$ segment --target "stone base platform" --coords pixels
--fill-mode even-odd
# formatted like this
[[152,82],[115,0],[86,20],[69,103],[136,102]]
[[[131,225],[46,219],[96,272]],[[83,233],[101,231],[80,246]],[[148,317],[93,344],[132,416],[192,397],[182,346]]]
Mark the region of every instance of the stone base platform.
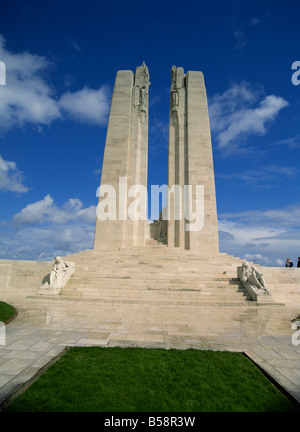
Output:
[[242,260],[225,254],[205,255],[194,254],[189,251],[176,250],[150,240],[146,247],[115,252],[85,251],[64,258],[75,263],[75,272],[59,296],[37,295],[41,283],[51,270],[53,262],[16,261],[0,260],[0,299],[14,305],[18,311],[18,317],[6,326],[6,345],[0,346],[1,375],[0,380],[0,403],[35,375],[46,364],[68,346],[92,346],[155,347],[183,349],[187,348],[225,350],[244,352],[300,402],[299,346],[292,342],[292,320],[299,316],[300,292],[300,269],[270,268],[256,266],[264,275],[266,286],[273,291],[275,303],[262,305],[249,299],[237,276],[237,268],[242,264]]
[[[47,297],[80,300],[100,300],[104,302],[123,303],[144,303],[184,305],[229,306],[255,306],[261,303],[251,300],[238,278],[238,269],[242,264],[242,260],[224,253],[214,254],[198,254],[176,248],[171,248],[150,238],[145,247],[114,251],[99,251],[89,250],[64,257],[66,260],[75,262],[75,272],[63,289],[60,295],[53,295],[49,297],[50,291],[43,294]],[[53,261],[0,260],[0,299],[5,301],[11,298],[44,297],[38,294],[40,286],[44,283],[53,267]],[[272,304],[300,304],[300,270],[296,268],[263,267],[255,265],[264,276],[267,288],[273,292],[274,302],[267,301],[261,302],[265,305]]]
[[224,253],[216,254],[200,254],[168,247],[152,239],[147,241],[146,247],[136,248],[117,251],[97,251],[91,250],[64,257],[65,260],[75,262],[76,271],[62,290],[60,297],[65,299],[90,300],[100,300],[104,302],[119,302],[132,303],[141,302],[163,304],[197,305],[218,306],[252,306],[274,304],[283,305],[283,303],[274,301],[272,297],[264,302],[252,301],[237,276],[237,268],[242,265],[242,260]]

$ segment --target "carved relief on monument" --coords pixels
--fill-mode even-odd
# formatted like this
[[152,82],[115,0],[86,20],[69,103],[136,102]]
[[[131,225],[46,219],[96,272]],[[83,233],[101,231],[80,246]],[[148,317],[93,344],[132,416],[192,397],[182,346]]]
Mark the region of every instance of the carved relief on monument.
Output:
[[148,90],[150,83],[149,79],[150,77],[148,69],[144,61],[142,65],[143,66],[139,66],[136,71],[133,92],[133,104],[134,108],[138,107],[139,112],[139,116],[141,123],[145,123],[147,117],[148,97]]
[[179,99],[178,88],[176,84],[171,88],[171,105],[172,111],[177,110],[179,103]]
[[171,69],[171,85],[176,84],[176,66],[173,65]]
[[174,125],[178,123],[178,117],[179,97],[179,92],[180,88],[177,84],[177,69],[174,65],[171,70],[171,91],[170,89],[171,96],[171,111],[172,121]]
[[145,86],[144,86],[139,89],[139,112],[141,123],[145,123],[147,112],[147,99],[148,93]]
[[145,87],[146,86],[144,86],[140,88],[139,97],[139,101],[142,108],[145,107],[146,109],[146,100],[148,93]]
[[142,70],[144,79],[146,84],[150,85],[150,81],[149,80],[150,76],[149,73],[148,68],[143,60],[142,66]]

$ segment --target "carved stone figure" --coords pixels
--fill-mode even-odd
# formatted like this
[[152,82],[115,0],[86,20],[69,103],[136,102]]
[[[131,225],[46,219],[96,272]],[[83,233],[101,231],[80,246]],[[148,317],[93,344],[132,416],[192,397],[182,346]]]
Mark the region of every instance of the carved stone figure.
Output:
[[45,282],[40,288],[38,294],[60,294],[61,290],[66,284],[70,277],[74,274],[75,268],[75,263],[71,262],[65,261],[59,256],[54,259],[54,267],[51,272],[49,276],[49,281]]
[[176,84],[173,87],[172,85],[171,94],[171,102],[172,110],[178,107],[179,97],[178,92],[178,88]]
[[264,278],[262,273],[258,272],[256,268],[252,266],[246,261],[244,261],[241,267],[240,272],[240,280],[242,281],[243,285],[253,300],[257,300],[260,298],[257,296],[263,296],[267,295],[272,297],[272,292],[267,289],[265,283]]
[[171,69],[171,82],[172,86],[174,84],[176,84],[176,66],[173,65]]
[[145,63],[144,61],[142,64],[142,68],[144,76],[144,77],[146,84],[149,84],[149,80],[150,76],[149,73],[148,68]]
[[263,275],[256,270],[254,266],[252,266],[246,261],[244,261],[242,265],[242,272],[241,279],[244,285],[246,284],[250,284],[255,291],[267,291],[264,280]]
[[51,271],[50,276],[50,286],[57,287],[59,288],[64,286],[69,278],[72,270],[72,264],[66,261],[63,261],[61,257],[56,257],[55,260],[54,269]]
[[140,105],[143,107],[147,106],[146,105],[146,101],[147,91],[145,87],[146,86],[144,86],[140,88]]
[[173,125],[178,123],[178,112],[177,114],[179,103],[179,92],[178,94],[179,87],[175,84],[174,83],[171,87],[171,109]]

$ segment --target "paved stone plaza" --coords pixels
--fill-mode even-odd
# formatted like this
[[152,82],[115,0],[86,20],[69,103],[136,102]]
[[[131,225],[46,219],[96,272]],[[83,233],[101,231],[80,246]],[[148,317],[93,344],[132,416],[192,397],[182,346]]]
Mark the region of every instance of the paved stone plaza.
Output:
[[295,398],[300,402],[300,373],[299,369],[300,345],[293,345],[291,337],[295,330],[291,330],[291,320],[299,314],[299,307],[257,306],[231,307],[163,305],[147,303],[114,302],[61,300],[48,300],[24,299],[16,303],[12,302],[19,312],[17,318],[6,326],[6,346],[0,346],[0,401],[4,400],[9,394],[31,378],[46,364],[67,346],[87,346],[96,345],[104,347],[152,347],[185,349],[189,348],[236,351],[244,352],[268,373]]

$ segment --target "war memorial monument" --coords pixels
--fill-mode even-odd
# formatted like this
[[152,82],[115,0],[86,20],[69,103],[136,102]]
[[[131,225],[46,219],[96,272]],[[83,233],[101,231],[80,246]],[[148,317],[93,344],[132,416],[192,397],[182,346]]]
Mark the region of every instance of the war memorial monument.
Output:
[[[289,314],[288,308],[300,304],[300,271],[296,268],[263,267],[219,251],[217,209],[212,148],[206,92],[203,74],[199,71],[186,71],[181,67],[171,67],[168,173],[168,186],[153,191],[166,194],[166,206],[151,224],[147,219],[148,131],[150,75],[145,62],[134,71],[122,70],[117,72],[111,103],[100,186],[97,192],[99,199],[97,208],[94,244],[93,248],[49,261],[0,260],[0,299],[16,305],[25,312],[16,319],[12,334],[21,333],[15,350],[41,353],[38,368],[67,344],[100,345],[130,343],[140,344],[154,343],[169,347],[211,347],[244,351],[252,343],[251,355],[282,382],[300,401],[300,381],[289,364],[296,354],[289,335],[288,341],[280,342],[280,350],[286,350],[286,357],[280,355],[283,363],[267,364],[272,352],[278,361],[278,341],[268,339],[266,346],[259,341],[273,334],[279,337]],[[37,370],[22,363],[16,372],[9,369],[0,388],[0,400],[20,382],[26,381]],[[278,321],[278,312],[285,314],[283,319]],[[15,349],[13,340],[7,349]],[[41,338],[35,341],[35,334]]]
[[0,286],[2,297],[6,294],[48,296],[58,296],[66,298],[168,303],[186,304],[243,305],[250,303],[280,303],[300,299],[299,277],[296,272],[281,268],[261,267],[219,251],[217,211],[212,148],[206,92],[203,74],[199,71],[189,71],[185,73],[182,67],[171,67],[169,131],[168,186],[157,191],[166,194],[166,207],[162,210],[158,219],[150,224],[147,220],[148,131],[150,74],[144,61],[134,72],[125,69],[117,72],[112,99],[107,132],[100,187],[97,192],[99,202],[97,207],[94,249],[80,252],[66,257],[55,257],[54,264],[47,262],[1,260],[0,265]]
[[65,262],[67,267],[57,273],[75,275],[68,283],[69,277],[58,286],[42,285],[37,294],[46,295],[53,294],[104,299],[188,303],[234,304],[245,301],[264,303],[274,302],[273,289],[274,281],[268,277],[268,288],[263,275],[251,264],[219,252],[217,212],[212,148],[206,92],[203,74],[198,71],[184,72],[182,67],[171,67],[169,131],[168,186],[162,193],[166,193],[166,207],[161,212],[159,219],[151,224],[147,223],[148,130],[150,74],[144,61],[135,71],[118,71],[112,98],[102,171],[101,184],[98,191],[99,201],[97,209],[94,249],[67,257]]

